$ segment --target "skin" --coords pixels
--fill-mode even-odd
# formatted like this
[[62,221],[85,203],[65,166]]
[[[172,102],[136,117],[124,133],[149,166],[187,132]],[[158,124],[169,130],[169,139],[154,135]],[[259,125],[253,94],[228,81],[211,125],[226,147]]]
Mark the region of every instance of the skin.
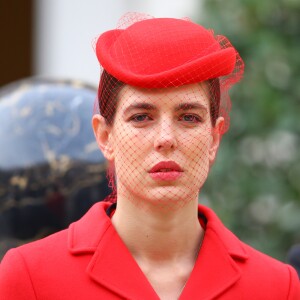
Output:
[[[198,195],[206,179],[219,147],[220,137],[219,133],[224,121],[222,117],[217,118],[216,126],[212,126],[209,108],[209,96],[204,83],[171,88],[148,90],[126,86],[120,91],[115,119],[113,125],[107,125],[104,118],[99,115],[94,115],[92,122],[97,142],[104,155],[115,167],[118,196],[118,205],[112,220],[113,225],[154,289],[161,299],[177,299],[182,291],[195,263],[203,237],[204,231],[199,222],[197,213]],[[174,161],[182,168],[181,176],[174,180],[154,180],[149,173],[152,167],[162,161]]]

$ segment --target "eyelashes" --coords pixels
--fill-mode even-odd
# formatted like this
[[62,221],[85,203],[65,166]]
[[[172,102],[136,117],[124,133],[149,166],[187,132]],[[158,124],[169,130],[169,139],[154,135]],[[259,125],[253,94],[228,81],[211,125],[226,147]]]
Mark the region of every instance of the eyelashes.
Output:
[[[185,113],[186,114],[182,114],[177,117],[178,121],[190,124],[196,124],[204,122],[203,117],[202,117],[197,114]],[[141,123],[150,122],[155,120],[156,119],[149,114],[145,113],[138,113],[140,114],[135,114],[128,119],[129,122],[137,123]]]
[[154,120],[147,114],[136,114],[132,116],[129,118],[129,122],[130,121],[138,123],[148,121]]
[[203,118],[196,114],[184,114],[180,117],[180,121],[183,121],[189,123],[201,123],[203,122]]

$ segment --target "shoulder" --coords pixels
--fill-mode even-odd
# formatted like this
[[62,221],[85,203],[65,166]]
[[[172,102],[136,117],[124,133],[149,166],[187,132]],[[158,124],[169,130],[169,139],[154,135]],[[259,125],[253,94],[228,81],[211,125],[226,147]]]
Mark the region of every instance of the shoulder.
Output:
[[255,286],[258,282],[260,283],[258,287],[263,290],[268,290],[270,294],[274,293],[275,291],[276,295],[286,295],[286,299],[300,299],[300,284],[299,280],[298,275],[293,267],[261,252],[246,244],[241,242],[246,250],[248,254],[249,258],[248,259],[242,268],[244,272],[244,278],[247,282],[247,285],[251,285]]
[[[0,295],[8,297],[8,296],[12,299],[18,299],[18,297],[21,299],[27,298],[28,299],[36,299],[30,276],[29,275],[27,269],[26,264],[23,258],[16,249],[8,251],[1,263],[0,268]],[[19,288],[15,289],[17,285]]]
[[[296,272],[291,266],[273,258],[255,249],[249,245],[243,242],[227,228],[223,224],[214,212],[210,208],[199,206],[199,210],[204,214],[207,220],[206,232],[217,241],[219,246],[223,249],[223,256],[225,252],[231,257],[234,267],[236,267],[240,275],[240,279],[236,286],[240,292],[242,290],[248,291],[250,290],[257,295],[260,293],[264,295],[268,294],[270,298],[264,298],[267,299],[300,299],[300,285],[298,276]],[[212,251],[216,252],[216,246]]]
[[62,251],[67,248],[69,228],[68,229],[62,230],[39,240],[27,243],[23,245],[16,248],[10,249],[4,257],[3,260],[7,258],[7,254],[13,255],[14,254],[21,255],[26,261],[30,261],[35,260],[40,257],[45,257],[45,256],[49,257],[49,254],[54,255]]
[[[32,242],[10,250],[6,254],[0,264],[0,295],[9,295],[9,299],[36,299],[36,294],[39,295],[51,284],[54,286],[59,286],[68,278],[72,278],[73,282],[77,279],[79,273],[84,274],[85,269],[90,255],[84,255],[80,257],[76,254],[80,251],[86,254],[93,254],[95,248],[98,243],[105,228],[105,211],[106,205],[97,203],[79,220],[71,224],[68,229],[63,230],[40,240]],[[84,271],[80,273],[79,270]]]
[[2,269],[2,263],[10,259],[15,255],[24,258],[28,264],[33,264],[46,263],[50,260],[54,260],[62,256],[62,254],[72,250],[73,244],[79,241],[83,241],[88,244],[97,233],[101,234],[104,221],[105,211],[107,205],[100,202],[91,207],[89,211],[79,220],[71,224],[67,229],[57,232],[42,239],[28,243],[16,248],[9,250],[6,255],[5,255],[1,264]]
[[8,261],[12,266],[16,259],[22,260],[28,264],[33,264],[31,263],[39,264],[40,261],[45,261],[45,258],[49,259],[52,256],[61,255],[59,254],[67,249],[68,233],[69,229],[63,230],[48,236],[42,239],[25,244],[16,248],[10,249],[3,258],[0,267],[0,271],[2,274],[3,265]]
[[1,261],[0,268],[0,296],[9,295],[9,299],[36,299],[34,284],[32,279],[39,273],[43,273],[43,269],[47,268],[49,272],[49,265],[53,270],[58,262],[57,258],[61,257],[66,248],[66,230],[38,241],[34,242],[9,250]]
[[259,270],[260,276],[264,277],[266,276],[269,278],[274,277],[278,280],[291,279],[291,277],[299,280],[295,270],[291,266],[272,257],[266,254],[261,252],[256,249],[245,243],[241,242],[246,250],[249,256],[248,263],[247,261],[248,267],[254,270]]
[[[80,244],[78,247],[85,245],[87,248],[92,245],[96,245],[101,235],[107,226],[107,219],[106,210],[109,205],[109,203],[100,202],[93,205],[89,210],[82,218],[75,222],[71,223],[69,227],[46,237],[42,239],[25,244],[17,248],[9,250],[7,254],[11,254],[18,253],[26,258],[27,261],[35,261],[37,262],[45,257],[49,260],[53,256],[61,255],[64,251],[71,251],[71,253],[75,243]],[[7,255],[5,255],[3,260],[7,260]]]

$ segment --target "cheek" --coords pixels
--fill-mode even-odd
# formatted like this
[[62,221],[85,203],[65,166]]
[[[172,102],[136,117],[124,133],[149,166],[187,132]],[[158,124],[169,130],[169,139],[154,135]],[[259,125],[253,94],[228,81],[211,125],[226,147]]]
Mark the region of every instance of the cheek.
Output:
[[149,136],[148,138],[146,134],[142,135],[141,132],[123,124],[117,127],[113,134],[113,145],[115,161],[116,169],[119,165],[119,169],[134,169],[137,165],[141,163],[141,159],[143,161],[148,150],[149,140]]
[[210,147],[212,138],[211,134],[209,129],[203,128],[205,129],[200,129],[194,132],[182,134],[181,137],[181,144],[184,146],[186,150],[192,157],[197,156],[204,159],[207,158],[207,153]]
[[189,163],[189,168],[194,177],[198,180],[199,176],[206,177],[209,170],[209,152],[211,141],[211,135],[207,132],[202,132],[185,139],[185,143],[184,146],[187,159]]

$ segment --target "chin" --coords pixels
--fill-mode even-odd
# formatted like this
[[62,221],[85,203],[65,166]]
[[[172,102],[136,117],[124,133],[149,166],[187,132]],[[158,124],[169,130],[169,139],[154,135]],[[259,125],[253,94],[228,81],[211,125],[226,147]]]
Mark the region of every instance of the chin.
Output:
[[193,201],[197,201],[198,197],[198,193],[199,189],[194,191],[187,187],[161,186],[162,187],[157,187],[147,191],[143,197],[143,201],[149,202],[152,204],[158,205],[160,207],[176,208],[180,208]]

